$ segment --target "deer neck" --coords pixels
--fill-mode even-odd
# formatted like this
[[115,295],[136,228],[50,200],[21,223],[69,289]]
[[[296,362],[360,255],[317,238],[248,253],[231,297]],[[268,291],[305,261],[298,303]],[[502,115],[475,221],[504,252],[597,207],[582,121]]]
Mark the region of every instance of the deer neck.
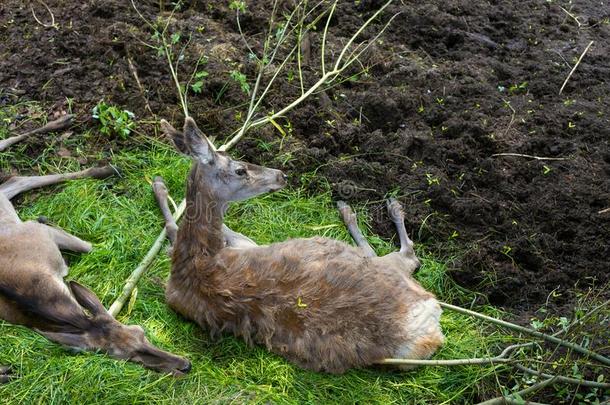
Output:
[[214,197],[211,186],[204,175],[205,169],[201,163],[195,161],[188,177],[186,195],[186,209],[184,218],[179,230],[174,253],[185,255],[184,259],[191,259],[195,256],[213,256],[224,247],[224,240],[222,234],[222,226],[226,203]]

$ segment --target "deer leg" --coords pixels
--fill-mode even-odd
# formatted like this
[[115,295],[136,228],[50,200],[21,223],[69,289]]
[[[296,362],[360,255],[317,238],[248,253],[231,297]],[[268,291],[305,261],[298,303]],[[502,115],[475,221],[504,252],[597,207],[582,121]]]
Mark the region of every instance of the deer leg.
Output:
[[155,197],[164,218],[166,233],[171,245],[175,243],[177,236],[178,227],[171,213],[168,203],[168,191],[166,186],[162,177],[158,176],[154,179],[152,186]]
[[70,126],[72,122],[73,115],[68,114],[48,123],[44,126],[27,132],[23,134],[11,137],[4,140],[0,140],[0,151],[4,150],[10,146],[36,134],[40,134],[49,132],[54,131],[58,131],[66,128]]
[[106,178],[113,174],[116,170],[110,166],[104,166],[106,167],[92,168],[76,172],[41,176],[32,176],[28,177],[16,176],[11,178],[0,186],[0,192],[4,194],[9,200],[15,196],[26,191],[36,188],[59,183],[69,180],[85,178],[89,177],[96,178]]
[[402,205],[394,198],[387,199],[387,207],[389,216],[396,226],[399,237],[400,243],[400,253],[405,256],[410,256],[414,255],[413,242],[408,236],[404,223],[404,213]]
[[8,366],[0,366],[0,384],[6,383],[10,381],[11,377],[11,368]]
[[0,223],[13,223],[13,224],[21,222],[13,206],[8,198],[0,191]]
[[255,242],[246,236],[238,232],[233,231],[224,224],[223,223],[222,229],[223,237],[225,241],[226,247],[241,248],[249,248],[253,247],[258,246]]
[[90,243],[82,240],[79,238],[59,228],[50,226],[49,225],[39,224],[41,226],[45,227],[54,241],[61,250],[67,250],[82,253],[87,253],[91,251],[92,247]]
[[363,250],[363,251],[367,257],[376,257],[377,255],[371,247],[366,240],[358,227],[355,214],[349,205],[348,205],[343,201],[337,201],[337,207],[348,230],[354,240],[359,248]]

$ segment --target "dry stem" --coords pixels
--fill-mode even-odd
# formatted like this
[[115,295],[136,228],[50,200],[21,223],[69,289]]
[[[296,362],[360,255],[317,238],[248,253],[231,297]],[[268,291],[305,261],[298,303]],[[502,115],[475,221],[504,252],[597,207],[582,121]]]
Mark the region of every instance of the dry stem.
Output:
[[561,95],[564,88],[571,77],[581,62],[583,58],[590,48],[594,42],[595,41],[590,41],[589,43],[582,53],[574,66],[566,78],[561,87],[559,91],[559,95]]
[[563,160],[567,160],[569,158],[560,158],[546,157],[542,157],[531,155],[516,153],[496,153],[498,154],[494,154],[490,155],[493,157],[506,156],[510,156],[528,158],[539,160],[559,161]]
[[[131,274],[127,280],[120,296],[113,302],[108,311],[113,317],[116,317],[132,294],[139,280],[148,267],[152,262],[159,252],[166,238],[166,229],[164,227],[151,248],[137,267]],[[183,200],[174,214],[174,219],[177,221],[183,213],[186,207],[186,200]]]
[[538,331],[495,318],[473,311],[469,310],[443,302],[438,302],[442,307],[464,314],[478,318],[498,325],[512,330],[528,334],[545,340],[571,349],[606,365],[610,365],[610,359],[585,348],[581,346]]
[[500,364],[498,363],[511,363],[518,360],[507,357],[509,353],[516,349],[531,346],[535,343],[533,342],[528,342],[530,343],[510,345],[503,350],[500,355],[494,357],[486,358],[453,359],[449,360],[431,360],[409,359],[398,359],[390,358],[381,360],[376,364],[395,365],[412,365],[435,366],[448,366],[471,365]]
[[45,24],[38,19],[31,4],[30,5],[31,12],[33,16],[37,23],[45,28],[53,28],[57,29],[58,27],[56,23],[55,22],[55,18],[53,13],[47,4],[42,0],[38,0],[38,2],[42,4],[45,7],[49,14],[51,18],[51,24]]

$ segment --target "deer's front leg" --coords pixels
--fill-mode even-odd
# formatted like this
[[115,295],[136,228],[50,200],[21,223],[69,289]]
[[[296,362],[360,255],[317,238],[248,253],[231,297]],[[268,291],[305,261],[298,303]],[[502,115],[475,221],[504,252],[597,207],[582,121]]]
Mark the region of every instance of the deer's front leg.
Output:
[[358,246],[363,252],[367,257],[376,257],[377,255],[363,235],[358,227],[355,213],[353,211],[349,205],[343,201],[337,201],[337,207],[344,222],[350,234]]
[[10,178],[4,183],[0,185],[0,192],[4,194],[9,200],[15,196],[26,191],[36,188],[64,182],[70,180],[85,178],[90,177],[99,179],[108,177],[115,173],[115,169],[109,166],[92,168],[76,172],[41,176],[28,176],[30,177],[17,176]]
[[45,228],[59,248],[59,249],[72,251],[80,253],[89,253],[92,249],[92,245],[88,242],[84,241],[76,236],[70,234],[62,229],[42,224],[38,224]]
[[253,247],[258,246],[255,242],[246,236],[240,233],[234,231],[228,228],[224,223],[222,227],[222,232],[225,243],[227,247],[240,248],[249,248]]

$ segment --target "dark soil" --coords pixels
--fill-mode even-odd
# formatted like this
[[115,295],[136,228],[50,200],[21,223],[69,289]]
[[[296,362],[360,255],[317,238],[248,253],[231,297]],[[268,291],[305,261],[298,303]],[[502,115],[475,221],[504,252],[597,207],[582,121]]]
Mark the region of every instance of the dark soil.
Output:
[[[407,226],[414,239],[442,256],[451,257],[451,274],[459,284],[486,293],[491,303],[527,313],[548,301],[556,308],[572,302],[572,290],[605,285],[609,280],[610,230],[610,192],[610,8],[597,2],[491,1],[432,1],[390,5],[383,19],[402,12],[362,61],[368,71],[310,99],[280,122],[290,134],[282,141],[272,126],[253,131],[237,147],[245,159],[286,169],[297,182],[300,174],[314,171],[330,182],[337,198],[371,203],[381,213],[381,200],[389,193],[395,194],[407,205]],[[90,116],[91,108],[102,98],[136,113],[139,119],[151,117],[147,105],[158,116],[178,122],[182,119],[166,61],[143,43],[155,44],[150,31],[126,1],[100,0],[77,2],[47,0],[60,29],[45,28],[35,22],[28,2],[5,0],[0,5],[0,103],[10,103],[22,98],[40,101],[54,111],[66,109],[68,97],[82,120]],[[210,135],[223,138],[237,126],[236,108],[248,98],[229,77],[230,70],[241,69],[253,85],[254,68],[235,23],[235,13],[223,2],[191,1],[174,15],[169,30],[182,33],[176,48],[186,47],[181,67],[189,73],[200,55],[207,55],[207,76],[201,95],[190,95],[190,111]],[[332,21],[327,51],[330,59],[359,25],[384,3],[374,0],[340,3]],[[255,51],[260,51],[270,3],[250,1],[241,25]],[[283,76],[264,108],[276,111],[300,94],[295,80]],[[305,60],[304,82],[313,83],[320,58],[320,33],[310,34],[311,56]],[[151,20],[170,14],[152,2],[138,2],[141,12]],[[395,233],[387,217],[374,214],[374,231],[388,238]],[[560,96],[558,90],[590,40],[594,42]],[[42,23],[51,21],[43,7],[35,3],[34,10]],[[127,60],[131,59],[143,87],[139,89]],[[368,39],[382,26],[381,21],[359,39]],[[507,152],[553,159],[499,155]],[[314,193],[320,182],[307,182]],[[578,18],[578,22],[561,9],[561,5]],[[140,131],[153,130],[142,123]]]

